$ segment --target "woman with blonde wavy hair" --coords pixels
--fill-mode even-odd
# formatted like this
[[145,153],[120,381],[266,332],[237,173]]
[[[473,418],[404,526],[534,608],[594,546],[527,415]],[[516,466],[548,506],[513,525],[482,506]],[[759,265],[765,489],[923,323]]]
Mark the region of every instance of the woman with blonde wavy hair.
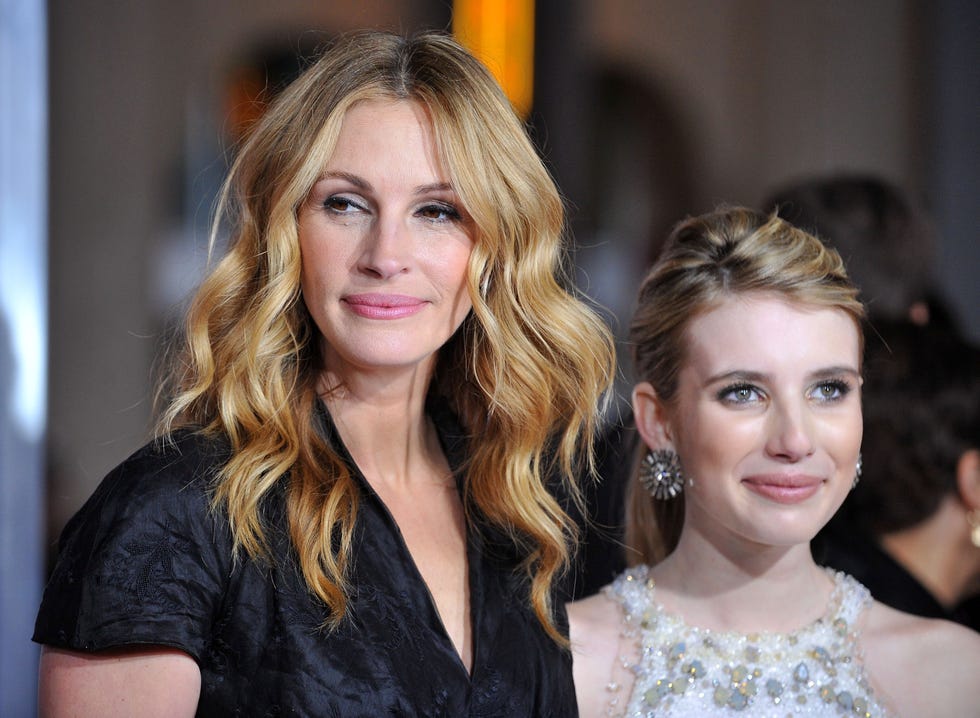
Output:
[[599,317],[565,287],[562,262],[563,209],[557,190],[505,97],[486,69],[451,38],[436,32],[407,37],[366,31],[339,40],[272,104],[241,147],[226,183],[215,225],[231,227],[230,249],[201,286],[188,313],[185,343],[176,356],[158,438],[115,469],[66,528],[33,635],[42,644],[41,707],[45,715],[278,715],[573,716],[575,711],[564,611],[552,602],[552,585],[568,560],[574,528],[549,488],[552,478],[576,495],[573,478],[591,469],[590,445],[613,365],[610,339]]
[[642,285],[630,333],[637,379],[632,398],[636,426],[644,446],[628,500],[626,536],[632,566],[596,595],[568,606],[576,688],[581,717],[638,716],[717,718],[739,715],[767,718],[794,716],[974,716],[980,701],[980,636],[958,625],[904,614],[873,600],[865,587],[849,576],[816,565],[809,544],[860,478],[862,426],[861,398],[864,308],[837,252],[779,218],[735,207],[684,220],[676,227]]

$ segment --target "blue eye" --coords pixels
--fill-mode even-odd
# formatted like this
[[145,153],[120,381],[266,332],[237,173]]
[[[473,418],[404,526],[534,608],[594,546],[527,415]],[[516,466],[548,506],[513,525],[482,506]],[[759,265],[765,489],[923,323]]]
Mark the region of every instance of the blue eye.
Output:
[[719,391],[717,395],[718,399],[725,403],[739,405],[751,403],[762,399],[762,393],[758,388],[750,384],[736,384],[724,388]]
[[839,401],[849,394],[851,390],[851,386],[845,381],[837,379],[822,382],[816,385],[811,391],[810,396],[818,401],[829,402]]

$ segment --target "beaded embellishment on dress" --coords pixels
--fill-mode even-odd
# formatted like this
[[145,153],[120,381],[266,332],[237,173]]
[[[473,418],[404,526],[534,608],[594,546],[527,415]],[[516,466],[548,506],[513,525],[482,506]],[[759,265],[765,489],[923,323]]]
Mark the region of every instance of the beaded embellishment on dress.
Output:
[[666,612],[655,600],[654,582],[645,566],[629,569],[603,591],[624,608],[626,636],[639,644],[638,660],[625,666],[636,678],[623,715],[629,718],[651,718],[665,716],[696,716],[700,718],[730,718],[737,715],[767,718],[806,716],[864,718],[885,718],[891,714],[874,694],[863,667],[855,622],[872,601],[867,589],[848,575],[828,571],[836,584],[825,616],[793,633],[760,633],[747,635],[695,628]]

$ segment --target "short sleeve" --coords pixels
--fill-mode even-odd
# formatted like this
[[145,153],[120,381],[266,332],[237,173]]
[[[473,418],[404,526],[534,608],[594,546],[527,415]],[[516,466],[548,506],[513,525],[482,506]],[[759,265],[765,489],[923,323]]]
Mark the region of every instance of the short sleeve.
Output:
[[94,651],[121,646],[160,645],[181,649],[199,661],[208,649],[213,620],[218,615],[232,569],[230,536],[226,518],[210,508],[209,487],[215,471],[221,466],[221,449],[203,437],[186,434],[170,442],[147,445],[110,473],[65,528],[60,538],[58,559],[44,593],[32,638],[37,642],[79,651]]

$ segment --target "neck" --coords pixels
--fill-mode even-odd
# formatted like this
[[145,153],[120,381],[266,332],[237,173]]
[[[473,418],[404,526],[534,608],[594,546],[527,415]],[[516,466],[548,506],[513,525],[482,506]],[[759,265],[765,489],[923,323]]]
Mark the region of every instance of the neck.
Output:
[[825,571],[815,564],[807,543],[785,547],[763,546],[744,546],[734,549],[729,545],[721,551],[705,537],[685,530],[675,551],[653,569],[659,600],[668,611],[682,616],[687,623],[707,629],[747,633],[764,631],[789,632],[808,624],[824,615],[833,585]]
[[431,465],[444,463],[437,433],[425,414],[425,400],[429,382],[414,376],[385,381],[344,380],[343,385],[328,375],[322,385],[329,388],[321,394],[339,434],[355,462],[370,483],[406,484],[421,476],[431,479]]
[[945,497],[938,510],[927,519],[911,528],[883,535],[880,540],[883,549],[907,570],[946,608],[952,608],[972,590],[980,574],[980,548],[975,547],[970,540],[965,511],[954,496]]

